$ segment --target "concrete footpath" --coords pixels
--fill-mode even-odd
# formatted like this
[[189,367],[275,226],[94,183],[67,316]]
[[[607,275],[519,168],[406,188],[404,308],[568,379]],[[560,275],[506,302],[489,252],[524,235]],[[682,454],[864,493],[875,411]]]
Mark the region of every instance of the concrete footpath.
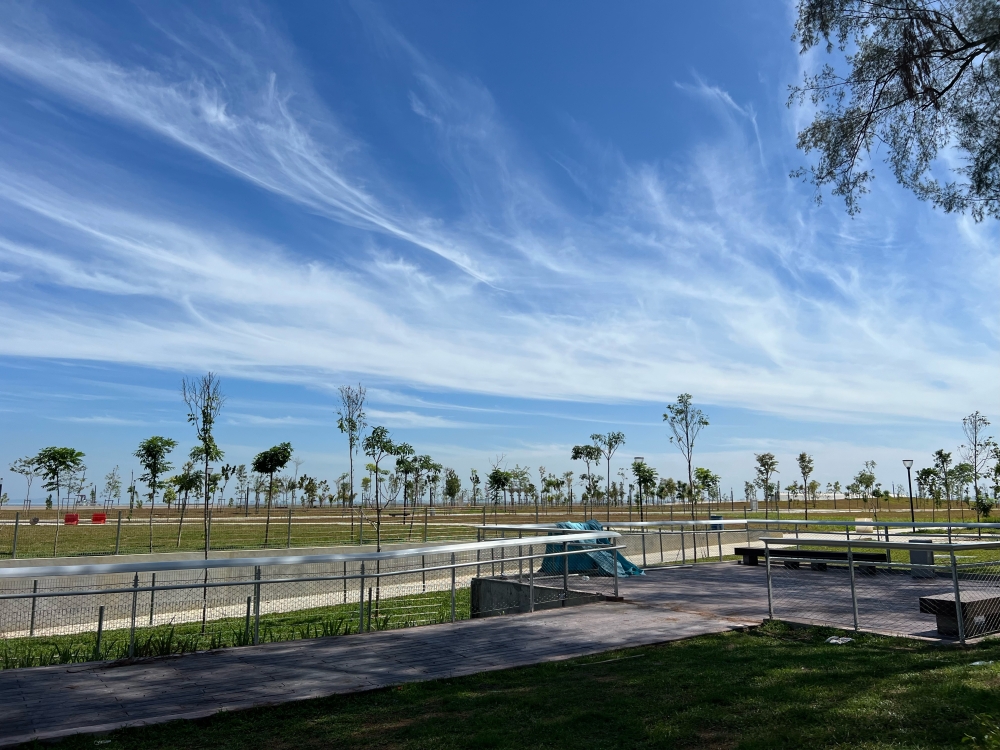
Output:
[[[697,591],[703,591],[708,565],[698,571],[654,572],[625,586],[626,603],[606,603],[416,628],[263,645],[138,661],[132,664],[96,663],[0,671],[0,746],[167,721],[203,717],[219,712],[378,688],[410,682],[453,677],[565,659],[623,648],[654,644],[723,631],[761,622],[758,574],[740,576],[754,603],[743,600],[737,611],[684,602]],[[732,598],[716,596],[711,600],[716,606]]]

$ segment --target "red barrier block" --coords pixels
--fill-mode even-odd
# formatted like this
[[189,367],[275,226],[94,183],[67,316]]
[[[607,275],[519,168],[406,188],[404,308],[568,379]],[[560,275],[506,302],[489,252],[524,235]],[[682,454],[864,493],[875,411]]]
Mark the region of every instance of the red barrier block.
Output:
[[106,524],[106,513],[93,513],[91,521],[92,524]]
[[79,521],[79,514],[75,513],[66,513],[65,516],[65,525],[78,525]]

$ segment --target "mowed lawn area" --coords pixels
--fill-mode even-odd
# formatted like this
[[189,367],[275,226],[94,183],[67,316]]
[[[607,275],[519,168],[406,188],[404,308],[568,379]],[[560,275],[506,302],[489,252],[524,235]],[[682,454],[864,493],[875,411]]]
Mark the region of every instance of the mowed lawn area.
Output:
[[990,737],[994,717],[1000,714],[1000,642],[989,642],[967,649],[862,634],[848,645],[825,644],[824,638],[844,631],[793,628],[770,622],[759,628],[536,666],[218,715],[209,719],[122,730],[104,737],[80,736],[61,742],[60,748],[266,748],[270,750],[338,747],[361,748],[746,748],[916,748],[961,747],[966,734],[978,739],[971,747],[1000,747],[1000,737]]

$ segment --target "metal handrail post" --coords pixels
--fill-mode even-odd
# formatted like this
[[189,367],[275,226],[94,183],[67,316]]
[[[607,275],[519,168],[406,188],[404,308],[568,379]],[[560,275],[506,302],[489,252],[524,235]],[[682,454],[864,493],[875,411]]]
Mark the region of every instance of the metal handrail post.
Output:
[[95,651],[95,658],[100,660],[101,654],[101,649],[105,610],[105,605],[99,606]]
[[664,561],[663,536],[662,526],[658,530],[658,538],[660,555],[662,564]]
[[[522,580],[523,572],[523,549],[519,544],[518,549],[518,580],[519,584]],[[519,531],[518,536],[519,539],[523,538],[523,532]]]
[[772,583],[771,563],[769,545],[765,542],[765,554],[766,576],[767,585],[768,607],[768,620],[774,620],[773,606]]
[[135,629],[137,610],[137,604],[138,594],[137,590],[139,582],[139,574],[135,573],[133,584],[133,591],[131,615],[129,648],[128,657],[133,659],[135,648]]
[[641,529],[640,531],[642,547],[643,567],[647,567],[646,548],[645,535],[646,537],[646,529]]
[[455,569],[456,558],[455,553],[451,553],[451,621],[453,624],[456,620],[456,567]]
[[122,518],[122,511],[119,509],[117,519],[116,536],[114,554],[118,556],[120,549],[121,528]]
[[562,543],[563,559],[563,601],[568,597],[568,570],[569,566],[568,557],[568,543],[564,542]]
[[156,574],[154,571],[151,578],[150,601],[149,626],[152,626],[154,621],[154,606],[155,596],[156,578]]
[[249,595],[246,599],[246,605],[243,640],[244,644],[248,643],[250,641],[251,629],[251,624],[250,626],[251,619],[252,603],[253,597]]
[[960,592],[956,560],[954,549],[950,553],[954,591],[956,619],[960,644],[966,646],[965,639],[964,614],[961,603]]
[[253,642],[254,646],[259,644],[260,604],[260,600],[261,586],[260,582],[261,576],[261,570],[260,566],[255,566],[255,572],[254,574],[256,582],[254,586],[254,621]]
[[855,573],[852,548],[848,545],[847,550],[849,573],[850,583],[851,589],[852,607],[854,626],[855,631],[859,631],[859,620],[857,599],[856,592]]
[[685,528],[681,527],[680,535],[681,539],[681,546],[682,564],[686,564],[686,553],[685,542],[684,529]]
[[288,512],[287,531],[286,545],[286,549],[290,549],[291,536],[292,526],[292,513],[293,509],[290,504]]
[[534,544],[529,545],[529,612],[534,612],[534,605],[535,601],[534,592],[534,569],[533,550]]
[[614,595],[617,600],[619,595],[618,582],[618,568],[617,551],[615,543],[613,539],[609,539],[609,543],[611,547],[612,566],[614,571]]
[[38,581],[36,578],[33,582],[31,606],[29,630],[29,636],[34,636],[36,615],[37,596],[38,586]]
[[364,632],[364,601],[365,579],[365,564],[363,560],[361,561],[360,576],[359,607],[359,633]]
[[718,533],[718,538],[719,560],[721,563],[723,560],[723,555],[721,537],[721,530]]
[[20,512],[15,512],[15,518],[12,544],[11,559],[16,559],[17,551],[17,544],[18,538],[19,524]]

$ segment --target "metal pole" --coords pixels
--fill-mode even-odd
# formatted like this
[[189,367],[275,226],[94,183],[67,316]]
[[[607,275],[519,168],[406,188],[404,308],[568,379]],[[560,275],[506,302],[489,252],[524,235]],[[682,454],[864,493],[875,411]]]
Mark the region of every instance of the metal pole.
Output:
[[563,600],[565,601],[568,595],[568,566],[569,568],[568,559],[568,543],[564,542],[562,543],[563,559]]
[[155,571],[152,575],[150,595],[150,602],[149,625],[152,626],[154,621],[154,611],[155,591],[156,575]]
[[426,566],[425,557],[423,554],[421,557],[421,562],[422,586],[422,592],[426,592]]
[[906,466],[908,478],[909,500],[911,515],[912,530],[915,534],[915,516],[913,496],[912,487],[911,466]]
[[953,581],[956,619],[959,638],[961,645],[965,646],[965,638],[964,615],[961,603],[959,583],[957,569],[956,558],[953,549],[950,553]]
[[663,538],[662,527],[658,527],[658,537],[661,562],[662,564],[664,561]]
[[250,621],[253,596],[247,596],[246,603],[245,624],[243,641],[247,644],[250,640]]
[[17,546],[19,526],[19,521],[20,513],[16,511],[15,518],[12,545],[11,559],[16,559],[17,551]]
[[453,624],[456,620],[456,558],[455,553],[451,553],[451,621]]
[[134,658],[136,616],[137,612],[137,606],[139,575],[135,573],[133,584],[133,596],[131,613],[130,636],[128,658]]
[[723,560],[723,554],[721,540],[721,532],[722,531],[718,532],[718,541],[719,557],[719,561],[722,562]]
[[33,595],[37,594],[38,588],[38,581],[37,579],[33,581],[33,593],[31,605],[30,619],[29,636],[34,636],[36,612],[37,597]]
[[290,548],[291,537],[292,523],[292,508],[290,504],[288,512],[287,531],[286,549]]
[[640,530],[642,543],[643,567],[647,567],[646,552],[646,544],[645,540],[646,532],[645,528]]
[[116,534],[115,547],[114,554],[118,556],[120,549],[121,525],[122,521],[122,511],[120,510],[118,511],[117,522]]
[[773,606],[772,583],[771,563],[769,550],[769,546],[765,541],[765,557],[766,573],[768,604],[768,620],[774,620]]
[[213,511],[210,509],[208,512],[208,517],[206,533],[206,556],[210,552],[211,548],[211,533],[212,525]]
[[681,542],[682,564],[686,564],[686,553],[685,544],[684,529],[682,525],[680,532]]
[[529,545],[529,612],[534,612],[535,599],[534,592],[534,574],[533,551],[533,545]]
[[101,649],[105,610],[105,605],[99,606],[96,640],[95,651],[95,659],[101,659]]
[[[891,550],[888,546],[886,549],[886,554],[888,569],[891,573],[892,567]],[[889,526],[886,524],[885,529],[886,542],[889,543]]]
[[612,564],[614,572],[614,595],[617,600],[619,595],[618,582],[618,570],[617,551],[615,548],[615,543],[613,539],[609,539],[609,543],[611,547]]
[[346,604],[347,602],[347,564],[345,561],[343,564],[343,603]]
[[260,566],[255,566],[255,570],[254,601],[254,620],[253,645],[259,645],[260,606],[261,592],[261,586],[260,582],[261,576],[261,570]]
[[849,545],[847,550],[852,602],[852,607],[854,626],[855,631],[859,631],[859,620],[857,598],[856,594],[855,573],[853,559],[853,553],[852,549]]
[[359,633],[364,632],[364,601],[365,579],[365,564],[363,560],[361,563],[360,591],[359,596],[359,626],[358,631]]

